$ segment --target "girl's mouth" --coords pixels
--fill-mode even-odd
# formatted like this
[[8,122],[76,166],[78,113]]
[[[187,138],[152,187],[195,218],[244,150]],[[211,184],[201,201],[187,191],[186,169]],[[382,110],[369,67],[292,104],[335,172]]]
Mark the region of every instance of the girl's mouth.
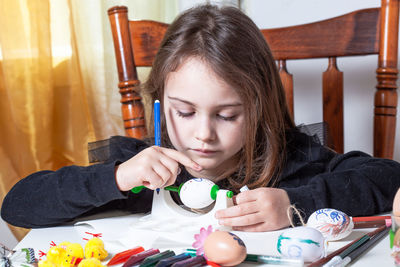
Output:
[[194,152],[199,155],[208,156],[212,155],[218,152],[214,150],[200,149],[193,149]]

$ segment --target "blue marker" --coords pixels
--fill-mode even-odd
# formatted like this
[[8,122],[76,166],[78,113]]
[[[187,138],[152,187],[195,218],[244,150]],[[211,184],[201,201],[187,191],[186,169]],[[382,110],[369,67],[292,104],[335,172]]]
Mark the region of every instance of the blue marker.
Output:
[[[154,144],[157,146],[161,146],[161,121],[160,116],[161,118],[160,111],[160,102],[159,100],[155,100],[154,103]],[[138,193],[144,188],[143,184],[142,186],[135,187],[130,190],[134,193]],[[157,187],[156,192],[159,193],[160,189],[158,188]]]
[[161,129],[160,110],[160,102],[159,100],[155,100],[154,105],[154,123],[155,145],[157,146],[161,146]]
[[[155,100],[154,105],[154,131],[155,145],[157,146],[161,146],[161,129],[160,110],[160,102],[159,100]],[[158,187],[156,190],[157,194],[161,191],[160,190]]]

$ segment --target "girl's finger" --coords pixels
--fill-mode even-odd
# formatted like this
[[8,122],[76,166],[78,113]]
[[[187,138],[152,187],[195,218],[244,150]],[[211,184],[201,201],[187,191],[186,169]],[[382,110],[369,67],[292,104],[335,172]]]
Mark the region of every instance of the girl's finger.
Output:
[[152,168],[153,170],[161,179],[159,187],[161,187],[174,175],[169,168],[168,168],[163,164],[161,162],[157,162],[152,165]]
[[258,190],[256,189],[252,189],[254,190],[250,190],[241,192],[237,195],[236,196],[236,203],[237,205],[248,202],[252,202],[258,200],[258,196],[257,192]]
[[142,178],[143,184],[144,186],[152,190],[154,190],[161,187],[164,183],[164,182],[160,176],[154,171],[150,171],[143,174],[143,180]]
[[235,226],[231,228],[236,231],[254,232],[261,232],[274,230],[276,229],[270,229],[266,223],[262,222],[263,223],[252,224],[254,225],[240,226]]
[[171,149],[160,147],[156,147],[156,149],[160,149],[161,152],[171,158],[185,166],[195,170],[197,171],[201,171],[202,169],[202,167],[198,164],[182,153],[173,149]]
[[171,158],[167,156],[164,156],[160,158],[161,163],[169,170],[171,174],[166,181],[165,180],[164,186],[168,186],[174,184],[175,181],[177,176],[180,172],[180,170],[178,162]]
[[171,158],[167,156],[164,155],[160,157],[160,162],[169,170],[172,175],[176,177],[178,174],[179,166],[178,162]]
[[259,208],[255,204],[255,202],[246,203],[241,203],[243,204],[233,206],[225,209],[219,210],[216,213],[216,217],[217,219],[221,219],[237,217],[251,214],[259,212]]
[[260,216],[259,217],[259,213],[251,213],[253,214],[248,214],[243,216],[220,219],[219,222],[222,225],[235,227],[238,226],[247,226],[262,223],[266,220]]

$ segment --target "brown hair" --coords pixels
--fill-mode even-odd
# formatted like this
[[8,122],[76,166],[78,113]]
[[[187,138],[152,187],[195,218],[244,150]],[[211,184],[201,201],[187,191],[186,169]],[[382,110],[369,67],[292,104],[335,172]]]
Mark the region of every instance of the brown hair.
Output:
[[197,57],[208,63],[215,73],[235,90],[243,101],[245,112],[245,145],[237,156],[238,164],[236,170],[228,170],[222,175],[228,179],[232,189],[237,189],[246,184],[251,188],[274,185],[284,163],[286,143],[285,136],[285,130],[294,127],[294,123],[289,114],[282,84],[276,66],[275,61],[263,36],[252,20],[238,9],[233,7],[219,7],[211,5],[203,5],[184,11],[170,26],[165,35],[144,88],[151,95],[152,99],[161,99],[164,92],[164,84],[168,73],[177,69],[184,60],[190,57]]

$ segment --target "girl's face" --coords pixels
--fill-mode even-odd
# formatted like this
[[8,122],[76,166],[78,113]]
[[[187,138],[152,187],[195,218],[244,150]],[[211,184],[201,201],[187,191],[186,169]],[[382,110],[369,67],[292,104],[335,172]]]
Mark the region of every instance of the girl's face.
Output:
[[235,167],[236,161],[233,157],[244,145],[244,113],[243,104],[237,93],[214,73],[208,64],[197,58],[189,58],[174,72],[169,73],[166,80],[163,101],[168,135],[174,147],[204,168],[199,174],[192,170],[188,170],[193,176],[212,179],[221,174],[229,168]]

